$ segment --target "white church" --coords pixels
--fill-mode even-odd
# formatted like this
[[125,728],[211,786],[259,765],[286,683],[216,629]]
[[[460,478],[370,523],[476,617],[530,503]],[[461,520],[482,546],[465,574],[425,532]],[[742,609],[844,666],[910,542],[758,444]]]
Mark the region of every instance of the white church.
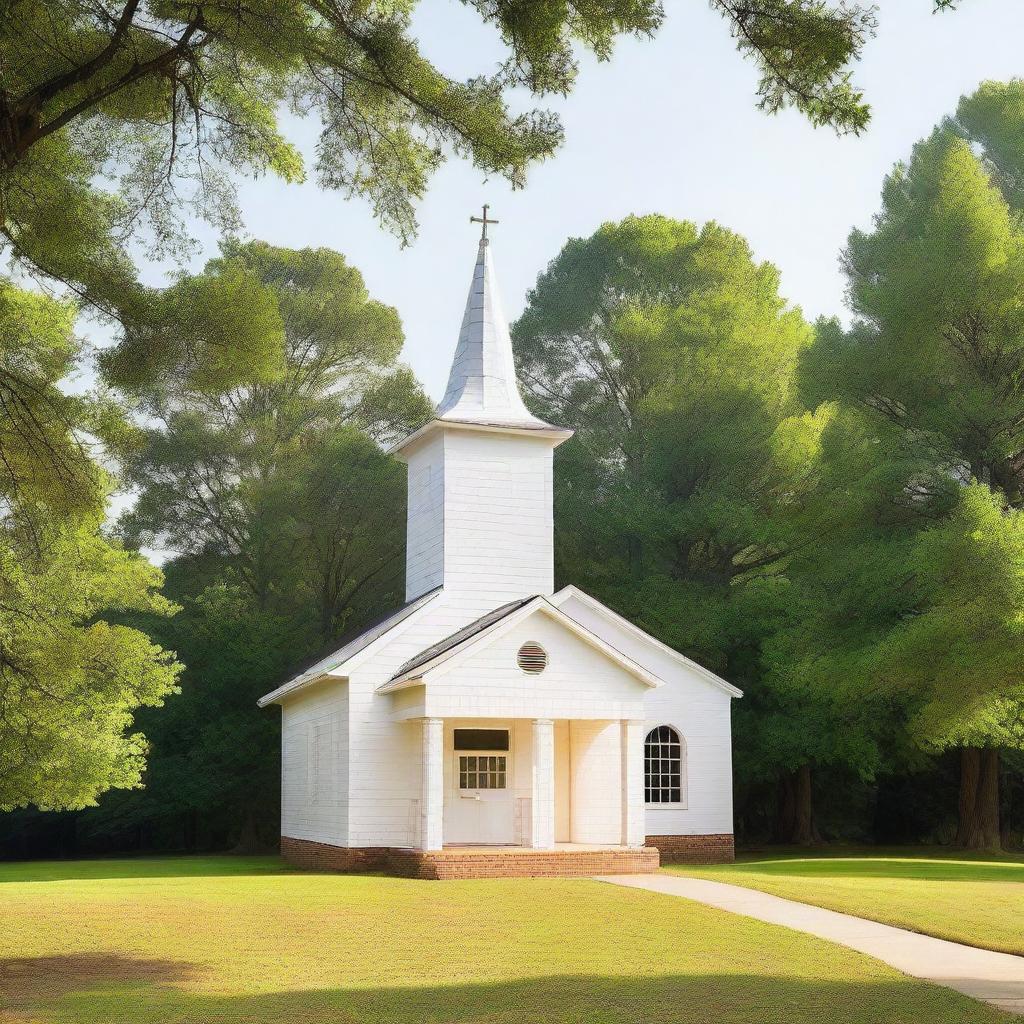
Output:
[[340,870],[383,868],[424,878],[600,874],[656,870],[660,859],[729,860],[733,854],[730,706],[741,691],[652,637],[574,586],[554,590],[552,482],[553,451],[573,433],[532,416],[521,396],[491,256],[485,207],[483,234],[446,392],[431,421],[398,444],[391,453],[408,466],[406,605],[259,701],[280,706],[282,715],[282,854],[297,865]]

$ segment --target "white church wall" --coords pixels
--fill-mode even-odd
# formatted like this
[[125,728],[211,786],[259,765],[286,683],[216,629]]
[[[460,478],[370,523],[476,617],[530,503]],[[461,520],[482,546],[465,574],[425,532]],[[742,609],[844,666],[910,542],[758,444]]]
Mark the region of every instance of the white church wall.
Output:
[[646,835],[696,835],[733,833],[731,729],[731,699],[726,693],[708,686],[696,687],[677,677],[666,681],[665,685],[649,695],[646,711],[645,732],[659,725],[671,725],[680,733],[685,743],[686,784],[682,806],[661,807],[649,805],[646,810]]
[[393,722],[380,705],[387,703],[373,692],[379,678],[360,671],[351,678],[352,760],[348,845],[355,847],[409,847],[417,844],[419,829],[419,803],[421,788],[422,726],[419,721]]
[[558,606],[577,621],[591,629],[613,646],[665,681],[665,685],[648,693],[645,704],[646,731],[662,724],[673,725],[686,742],[687,790],[682,807],[647,807],[647,835],[692,835],[731,833],[733,829],[732,798],[731,696],[717,685],[654,644],[650,644],[630,629],[611,620],[582,600],[570,596]]
[[621,754],[620,723],[616,721],[571,721],[569,725],[569,749],[571,784],[570,811],[570,842],[586,844],[620,844],[622,829],[621,806]]
[[[357,847],[412,847],[418,843],[421,772],[421,687],[390,696],[375,693],[376,687],[388,680],[404,662],[467,624],[482,612],[466,611],[445,592],[432,601],[413,621],[404,622],[358,659],[350,674],[351,760],[349,831],[346,845]],[[413,707],[414,714],[409,721],[397,721],[393,713],[394,698],[399,697]]]
[[336,845],[343,845],[347,829],[348,761],[348,703],[347,684],[340,682],[326,682],[297,696],[282,707],[282,812],[281,835],[289,837]]
[[[441,675],[429,677],[425,692],[425,712],[432,717],[497,717],[571,719],[577,718],[600,719],[644,718],[644,697],[651,689],[598,650],[543,613],[536,612]],[[526,673],[517,665],[517,651],[527,640],[539,643],[548,654],[548,666],[539,674]]]
[[406,602],[441,585],[443,576],[444,540],[444,474],[443,437],[438,434],[423,443],[408,456],[407,546],[406,551]]
[[445,432],[444,559],[444,585],[454,591],[486,593],[488,606],[492,608],[508,601],[535,594],[551,594],[553,587],[552,448],[548,439],[511,434],[451,430]]

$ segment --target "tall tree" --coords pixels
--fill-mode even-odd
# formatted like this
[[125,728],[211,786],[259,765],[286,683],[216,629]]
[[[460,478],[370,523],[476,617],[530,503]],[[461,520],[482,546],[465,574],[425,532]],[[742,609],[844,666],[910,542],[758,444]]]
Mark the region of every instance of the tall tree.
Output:
[[161,572],[140,557],[123,550],[100,533],[110,480],[92,456],[98,434],[114,440],[125,432],[111,403],[67,395],[58,384],[75,364],[74,307],[0,283],[0,809],[32,803],[44,808],[85,806],[108,788],[138,786],[145,759],[145,737],[128,731],[139,706],[159,704],[173,689],[181,665],[142,633],[118,623],[126,612],[172,613],[174,607],[160,596]]
[[[762,668],[769,706],[756,709],[756,729],[764,738],[752,750],[767,763],[792,764],[793,754],[804,751],[816,767],[842,768],[847,776],[870,785],[881,771],[891,773],[921,768],[928,759],[909,740],[906,727],[914,699],[908,689],[872,671],[872,657],[888,639],[892,628],[919,605],[913,555],[915,539],[948,511],[955,498],[956,483],[902,443],[899,432],[868,420],[858,410],[839,403],[825,403],[814,414],[820,428],[808,461],[813,466],[814,488],[806,493],[799,524],[804,540],[790,551],[782,566],[790,614],[777,620],[774,632],[765,639]],[[780,812],[792,808],[793,828],[779,827],[778,836],[804,843],[816,837],[809,787],[802,764],[780,782]],[[817,344],[841,327],[832,321],[818,323]]]
[[[802,372],[809,400],[834,399],[863,416],[877,435],[890,434],[917,468],[904,476],[900,493],[938,518],[953,516],[936,536],[957,536],[957,523],[973,514],[991,535],[992,544],[1024,500],[1024,303],[1024,227],[999,187],[1001,176],[979,157],[953,124],[946,124],[915,148],[909,164],[898,166],[884,184],[882,209],[871,232],[853,232],[846,255],[851,301],[857,319],[850,331],[824,330],[805,358]],[[964,746],[960,838],[965,845],[991,845],[998,828],[996,803],[975,800],[971,793],[997,787],[998,756],[982,753],[1008,744],[1011,732],[979,707],[1006,709],[1015,689],[1002,667],[997,645],[979,640],[973,672],[945,677],[932,670],[953,658],[941,633],[927,630],[927,623],[954,621],[945,613],[951,593],[926,584],[935,577],[934,538],[915,544],[904,566],[900,592],[908,599],[892,610],[891,633],[879,639],[877,654],[893,649],[900,637],[916,637],[917,655],[930,663],[913,668],[906,658],[894,657],[888,671],[916,694],[925,682],[935,690],[928,705],[962,710],[961,726],[936,720],[931,743]],[[975,483],[991,491],[997,512],[986,511],[970,495],[949,499],[952,482]],[[1005,618],[1006,585],[994,586],[979,599],[991,602],[990,620]],[[959,700],[938,700],[950,685],[963,687]],[[876,678],[881,669],[867,661],[865,678]],[[919,645],[926,635],[934,645],[929,653]],[[891,605],[880,592],[873,597],[883,608]],[[921,623],[915,631],[906,626],[907,617]],[[977,692],[981,679],[987,679],[987,691]],[[969,98],[960,110],[973,108]]]
[[822,420],[804,414],[795,394],[796,361],[811,339],[810,327],[779,295],[776,268],[755,263],[744,240],[715,224],[697,227],[654,215],[603,225],[591,238],[571,240],[541,276],[514,331],[517,358],[535,410],[546,419],[575,428],[576,435],[556,453],[557,575],[585,587],[668,643],[748,689],[737,713],[744,774],[777,778],[794,813],[785,815],[782,839],[813,839],[808,763],[851,748],[830,742],[823,705],[779,687],[760,669],[763,643],[793,612],[794,598],[779,568],[806,537],[803,507],[817,487],[815,461]]
[[[142,287],[137,271],[139,254],[180,259],[189,248],[184,210],[210,222],[226,235],[239,226],[233,186],[239,174],[273,173],[288,182],[306,176],[302,154],[285,135],[281,111],[320,122],[315,173],[322,186],[369,199],[378,218],[406,242],[416,233],[415,208],[435,171],[453,154],[521,188],[529,166],[554,154],[564,134],[557,114],[541,108],[513,114],[508,100],[519,89],[538,99],[572,90],[581,47],[607,60],[619,36],[651,36],[664,18],[661,0],[542,1],[464,0],[499,35],[508,53],[498,69],[460,82],[446,75],[422,52],[413,31],[417,0],[258,0],[244,5],[217,0],[66,0],[58,4],[10,0],[0,13],[0,249],[32,275],[65,286],[94,313],[115,323],[131,356],[104,363],[111,384],[133,386],[166,373],[180,373],[214,391],[273,371],[273,344],[260,322],[260,303],[251,278],[203,279],[169,291]],[[849,71],[875,27],[874,9],[837,0],[712,0],[743,52],[758,65],[760,106],[771,112],[793,105],[816,123],[857,132],[867,123],[868,109]],[[240,306],[252,310],[250,331],[223,323]],[[936,9],[952,6],[952,0],[932,0]]]
[[142,615],[138,623],[163,645],[175,649],[187,666],[179,679],[180,692],[162,708],[141,711],[139,719],[149,745],[144,789],[108,794],[97,807],[75,817],[76,836],[84,849],[200,850],[232,848],[251,852],[275,849],[279,836],[280,740],[278,719],[256,708],[257,699],[280,682],[317,644],[315,620],[258,610],[246,590],[222,582],[223,567],[216,558],[179,558],[166,565],[167,591],[182,607],[172,619]]
[[393,587],[401,546],[393,510],[402,508],[401,483],[375,441],[386,441],[416,427],[429,413],[429,405],[409,371],[396,362],[403,339],[396,311],[369,299],[360,274],[330,250],[291,251],[254,243],[226,247],[223,257],[211,262],[203,276],[214,280],[241,272],[258,280],[269,305],[268,317],[279,368],[274,376],[213,394],[172,376],[152,384],[144,395],[144,406],[155,422],[126,475],[142,492],[124,527],[134,542],[153,544],[192,556],[211,551],[225,557],[260,609],[272,609],[277,598],[293,601],[296,587],[314,586],[324,637],[334,637],[354,604],[386,584]]
[[118,624],[118,617],[130,612],[171,613],[175,608],[158,595],[162,574],[146,560],[105,541],[94,518],[74,527],[47,525],[38,529],[29,542],[16,530],[0,530],[0,810],[33,803],[44,809],[84,807],[108,789],[139,786],[147,749],[144,735],[129,731],[137,708],[160,704],[174,689],[181,665],[139,630]]

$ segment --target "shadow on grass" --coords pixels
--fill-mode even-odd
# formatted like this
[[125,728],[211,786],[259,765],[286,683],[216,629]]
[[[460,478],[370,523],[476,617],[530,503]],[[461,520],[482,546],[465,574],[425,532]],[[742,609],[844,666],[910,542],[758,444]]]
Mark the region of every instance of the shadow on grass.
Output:
[[[1013,1018],[948,990],[898,978],[850,982],[819,978],[733,974],[665,975],[656,977],[571,975],[496,983],[458,983],[424,986],[389,984],[387,957],[381,957],[381,987],[370,989],[327,989],[240,995],[204,994],[183,988],[192,968],[186,965],[107,958],[65,958],[60,961],[15,961],[43,989],[17,988],[7,1001],[16,1021],[69,1024],[165,1024],[277,1024],[284,1021],[305,1024],[520,1024],[710,1024],[821,1024],[833,1021],[854,1024],[994,1024]],[[61,977],[60,985],[45,978],[51,971]]]
[[90,990],[111,984],[149,986],[190,981],[197,976],[196,968],[190,964],[175,960],[134,958],[115,953],[99,952],[57,956],[0,959],[0,991],[6,1004],[15,1005],[51,1001],[69,994]]
[[295,871],[278,856],[243,856],[221,855],[205,856],[183,855],[179,857],[154,857],[53,861],[0,862],[0,883],[127,878],[190,877],[236,876],[290,872]]

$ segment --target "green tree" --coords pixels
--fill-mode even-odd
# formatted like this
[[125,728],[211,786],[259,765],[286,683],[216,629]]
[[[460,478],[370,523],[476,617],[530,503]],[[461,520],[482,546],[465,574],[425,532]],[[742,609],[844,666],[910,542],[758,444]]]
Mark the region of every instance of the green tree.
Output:
[[306,439],[278,475],[267,495],[268,508],[284,529],[289,560],[278,564],[276,586],[292,603],[316,609],[319,636],[327,642],[379,610],[399,603],[404,585],[405,517],[406,486],[404,468],[384,453],[371,438],[350,426]]
[[131,611],[168,615],[174,608],[158,594],[162,576],[154,566],[106,539],[100,532],[110,481],[92,455],[99,435],[116,442],[125,432],[109,402],[67,395],[58,384],[74,366],[81,346],[73,335],[74,308],[0,282],[0,809],[35,803],[42,808],[83,807],[109,788],[139,785],[146,746],[142,734],[126,734],[138,706],[158,704],[173,689],[180,665],[141,632],[118,624],[115,617]]
[[87,520],[77,527],[39,527],[27,544],[15,529],[0,532],[0,810],[33,803],[43,809],[84,807],[95,802],[98,795],[111,788],[130,788],[140,785],[147,746],[143,734],[127,732],[139,706],[160,704],[173,691],[181,668],[172,654],[153,644],[145,634],[110,620],[127,612],[171,613],[175,608],[158,595],[162,574],[144,559],[107,542],[99,533],[99,521]]
[[9,524],[14,519],[29,529],[36,516],[68,521],[100,509],[105,498],[105,480],[94,457],[93,442],[101,436],[116,449],[124,426],[115,407],[93,396],[71,396],[61,386],[62,380],[75,372],[82,354],[82,343],[74,334],[76,306],[18,288],[0,277],[0,517]]
[[280,736],[278,717],[256,708],[256,700],[283,680],[317,644],[314,620],[259,610],[246,590],[220,581],[225,569],[218,559],[177,558],[166,565],[167,591],[182,608],[172,619],[142,615],[137,622],[163,645],[175,649],[187,666],[179,679],[180,694],[159,709],[141,711],[139,718],[149,744],[144,790],[108,794],[98,806],[78,816],[76,832],[86,848],[114,843],[118,848],[191,850],[232,848],[254,853],[275,847],[279,836]]
[[[977,156],[955,125],[946,123],[915,148],[909,164],[897,166],[883,187],[883,206],[872,231],[852,233],[845,259],[856,322],[847,333],[833,326],[819,332],[817,344],[805,354],[801,373],[809,401],[835,400],[864,418],[869,445],[891,438],[875,451],[899,451],[904,474],[891,499],[914,505],[929,530],[919,538],[904,538],[908,548],[861,598],[862,606],[888,612],[871,643],[855,656],[860,669],[851,676],[875,687],[882,671],[903,685],[915,736],[924,745],[964,747],[959,838],[965,846],[991,845],[999,831],[997,802],[977,795],[997,791],[1000,747],[1012,745],[1014,733],[991,709],[1005,711],[1019,695],[1004,669],[998,643],[986,643],[984,635],[1008,636],[986,624],[968,674],[948,646],[955,641],[957,613],[950,602],[964,595],[949,576],[937,576],[937,537],[951,545],[942,557],[959,558],[964,551],[950,540],[963,534],[965,518],[976,517],[977,576],[993,573],[978,600],[990,602],[988,623],[1005,621],[1014,570],[1012,558],[1004,567],[1011,580],[1002,582],[989,562],[992,547],[1011,546],[1014,511],[1024,502],[1024,391],[1021,386],[1024,351],[1024,228],[999,186],[1006,174]],[[954,485],[973,483],[992,492],[987,512],[973,489],[957,498]],[[960,721],[913,711],[918,700],[930,708],[961,709]],[[990,151],[1004,153],[1010,149],[991,134]],[[968,97],[960,112],[979,108]],[[919,664],[898,653],[913,649]],[[925,683],[931,687],[931,697],[920,694]],[[928,584],[941,577],[943,587]]]
[[[814,487],[806,493],[800,523],[803,541],[789,552],[782,566],[790,612],[765,640],[762,669],[770,703],[757,711],[755,727],[764,738],[752,747],[768,766],[774,761],[792,765],[794,755],[804,750],[816,768],[845,769],[848,779],[872,785],[878,773],[923,769],[927,759],[909,740],[906,725],[912,699],[908,691],[890,683],[880,684],[867,666],[871,656],[887,638],[894,624],[913,612],[919,597],[915,590],[912,552],[915,538],[949,510],[957,484],[902,444],[899,432],[864,417],[859,409],[827,402],[814,413],[820,429],[807,462],[813,467]],[[802,764],[780,782],[780,808],[792,805],[797,827],[778,831],[796,842],[812,842],[817,833],[806,772]],[[817,343],[840,327],[831,321],[818,324]]]
[[[71,0],[58,6],[13,0],[0,22],[0,146],[2,231],[13,253],[43,274],[65,280],[101,306],[123,306],[134,277],[123,242],[141,223],[149,221],[156,242],[168,247],[182,240],[177,228],[183,203],[222,226],[233,223],[232,172],[271,172],[291,181],[304,177],[303,159],[281,130],[280,109],[321,120],[316,172],[322,185],[369,198],[379,218],[406,239],[415,231],[414,206],[448,152],[469,159],[482,171],[522,185],[527,166],[554,153],[563,136],[558,116],[540,109],[513,115],[507,97],[518,88],[537,98],[571,91],[578,69],[576,46],[607,60],[619,35],[651,35],[664,19],[660,0],[512,3],[468,0],[481,19],[497,31],[509,53],[496,72],[460,82],[445,75],[421,50],[410,27],[417,0],[304,0],[298,3],[263,0],[243,7],[218,0]],[[761,107],[773,112],[792,104],[816,123],[859,132],[868,121],[868,109],[849,74],[875,24],[874,8],[822,0],[712,0],[743,52],[759,66]],[[109,193],[97,186],[98,174],[115,170],[119,188]],[[933,0],[935,9],[951,6],[950,0]]]
[[914,613],[904,616],[876,652],[873,675],[878,684],[896,678],[912,694],[911,734],[931,749],[960,749],[962,764],[957,843],[963,847],[997,849],[1001,846],[999,785],[1000,749],[1024,749],[1024,688],[1020,668],[1024,638],[1021,611],[1024,606],[1024,511],[1007,507],[1002,496],[980,483],[963,488],[950,515],[921,534],[912,550]]
[[1018,211],[1024,210],[1024,79],[1017,78],[1004,82],[986,81],[973,93],[962,97],[956,113],[947,126],[961,135],[980,150],[987,169],[997,183],[1010,206]]
[[837,729],[820,694],[800,695],[761,667],[763,645],[800,606],[781,568],[808,539],[805,507],[819,486],[815,467],[824,417],[806,416],[795,394],[796,360],[811,342],[811,329],[778,294],[778,273],[770,264],[756,264],[744,240],[713,223],[702,228],[652,215],[604,225],[591,238],[571,240],[541,276],[514,331],[516,354],[535,410],[547,420],[573,427],[577,434],[556,453],[556,566],[559,578],[579,584],[674,647],[747,689],[737,709],[739,776],[747,782],[768,779],[779,783],[780,839],[813,839],[808,765],[851,753],[854,742],[830,742]]
[[138,502],[123,524],[130,539],[195,556],[207,552],[222,555],[261,610],[306,604],[309,591],[325,638],[333,637],[359,602],[395,584],[394,566],[400,563],[401,481],[377,444],[411,431],[427,417],[430,407],[410,372],[396,362],[403,339],[396,311],[370,299],[358,272],[330,250],[291,251],[254,243],[226,247],[223,257],[210,263],[204,277],[241,273],[255,277],[273,303],[274,339],[279,370],[274,377],[212,394],[170,375],[150,386],[143,405],[153,420],[143,447],[129,465],[126,478],[140,489]]

